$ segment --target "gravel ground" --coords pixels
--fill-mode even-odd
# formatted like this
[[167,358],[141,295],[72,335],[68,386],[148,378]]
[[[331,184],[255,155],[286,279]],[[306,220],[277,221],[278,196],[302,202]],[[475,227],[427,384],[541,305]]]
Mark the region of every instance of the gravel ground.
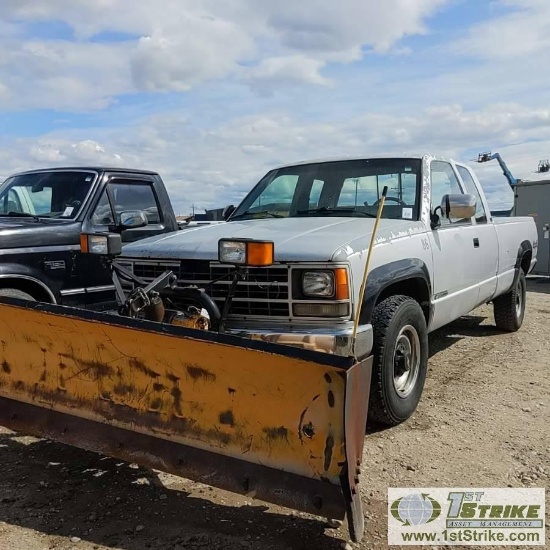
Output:
[[[491,308],[485,306],[430,336],[431,356],[429,373],[422,401],[415,415],[401,427],[369,433],[365,441],[363,498],[367,519],[367,532],[363,544],[348,546],[356,548],[387,548],[387,487],[432,486],[513,487],[548,487],[550,471],[550,387],[548,371],[550,363],[550,282],[530,279],[526,322],[519,333],[503,334],[494,329]],[[117,549],[125,550],[232,549],[333,549],[346,547],[347,529],[330,529],[318,518],[253,501],[173,476],[152,472],[92,453],[0,429],[0,550],[96,550]]]

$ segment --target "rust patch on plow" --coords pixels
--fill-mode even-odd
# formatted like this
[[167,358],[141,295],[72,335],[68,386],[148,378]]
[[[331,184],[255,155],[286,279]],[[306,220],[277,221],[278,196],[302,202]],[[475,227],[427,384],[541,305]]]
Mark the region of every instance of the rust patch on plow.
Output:
[[187,366],[187,371],[193,380],[197,380],[202,379],[202,380],[211,382],[215,381],[216,377],[214,374],[200,367],[192,365]]
[[232,412],[231,410],[220,413],[219,418],[219,422],[222,424],[227,425],[233,427],[235,424],[234,417]]
[[268,439],[273,440],[279,440],[288,441],[288,429],[283,426],[276,428],[264,428],[263,431]]

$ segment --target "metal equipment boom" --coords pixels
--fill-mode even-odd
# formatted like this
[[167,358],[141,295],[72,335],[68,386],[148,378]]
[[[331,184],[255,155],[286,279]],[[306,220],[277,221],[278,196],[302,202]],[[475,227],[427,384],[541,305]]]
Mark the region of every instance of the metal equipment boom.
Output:
[[487,162],[493,160],[497,160],[501,168],[503,173],[507,180],[509,184],[512,188],[518,183],[518,179],[513,176],[506,164],[502,158],[499,153],[484,152],[486,153],[479,153],[477,162],[480,163]]

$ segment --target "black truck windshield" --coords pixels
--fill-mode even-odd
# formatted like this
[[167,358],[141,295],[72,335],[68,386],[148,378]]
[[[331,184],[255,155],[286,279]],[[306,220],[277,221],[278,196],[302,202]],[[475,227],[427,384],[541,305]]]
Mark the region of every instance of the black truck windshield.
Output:
[[0,216],[75,219],[97,175],[95,172],[83,171],[45,171],[18,175],[11,177],[2,185],[0,193]]
[[243,201],[231,216],[231,220],[271,217],[325,217],[330,216],[353,217],[375,217],[383,188],[388,186],[388,193],[382,214],[382,218],[418,220],[421,176],[421,160],[402,158],[375,159],[323,162],[299,165],[273,170],[262,179]]

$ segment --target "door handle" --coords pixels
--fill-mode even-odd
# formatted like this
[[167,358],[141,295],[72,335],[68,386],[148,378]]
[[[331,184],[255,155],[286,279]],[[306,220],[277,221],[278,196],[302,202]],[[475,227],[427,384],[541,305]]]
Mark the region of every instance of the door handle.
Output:
[[474,238],[473,240],[474,248],[479,248],[480,245],[479,240],[478,238]]

